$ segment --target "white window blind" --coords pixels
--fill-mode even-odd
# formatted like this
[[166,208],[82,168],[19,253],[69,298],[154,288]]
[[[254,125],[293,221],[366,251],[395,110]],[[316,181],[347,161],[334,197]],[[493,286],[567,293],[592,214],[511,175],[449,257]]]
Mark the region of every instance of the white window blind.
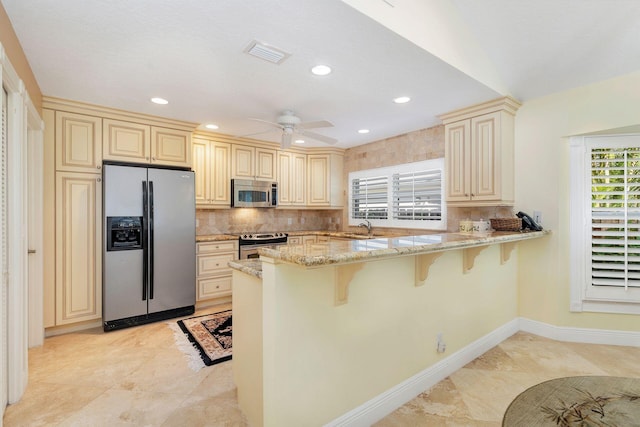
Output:
[[569,203],[571,220],[569,225],[570,251],[570,309],[577,312],[586,311],[614,313],[640,314],[640,135],[630,134],[614,135],[578,136],[570,138],[570,174]]
[[440,220],[442,217],[442,170],[425,170],[414,172],[397,173],[393,175],[393,217],[397,220]]
[[626,147],[622,148],[591,148],[591,281],[593,286],[609,286],[626,288],[633,287],[640,287],[640,147]]
[[441,230],[446,229],[446,205],[443,201],[444,187],[444,159],[440,158],[388,167],[351,172],[349,176],[349,225],[358,225],[366,218],[375,226]]
[[387,203],[388,197],[388,176],[377,176],[365,178],[356,178],[351,181],[351,189],[352,193],[351,204],[352,213],[354,219],[388,219],[388,207]]

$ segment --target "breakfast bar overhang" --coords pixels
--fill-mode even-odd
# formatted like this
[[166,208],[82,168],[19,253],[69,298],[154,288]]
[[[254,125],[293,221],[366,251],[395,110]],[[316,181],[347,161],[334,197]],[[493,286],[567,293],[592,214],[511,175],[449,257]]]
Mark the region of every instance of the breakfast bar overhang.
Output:
[[[475,357],[513,333],[509,327],[518,317],[518,293],[517,244],[541,244],[550,231],[536,232],[497,232],[481,235],[450,233],[343,241],[262,249],[260,260],[233,262],[234,376],[238,391],[238,402],[251,424],[257,426],[287,426],[339,424],[360,411],[359,419],[376,416],[375,406],[386,399],[394,402],[418,394],[422,385],[442,379],[465,358]],[[446,344],[444,353],[437,348],[438,336]]]

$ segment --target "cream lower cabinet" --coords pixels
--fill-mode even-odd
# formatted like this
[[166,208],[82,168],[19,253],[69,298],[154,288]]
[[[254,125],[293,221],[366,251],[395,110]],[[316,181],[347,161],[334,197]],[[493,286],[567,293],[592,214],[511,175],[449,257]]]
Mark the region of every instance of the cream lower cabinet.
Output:
[[221,241],[219,242],[200,242],[196,244],[197,264],[196,287],[196,301],[198,302],[232,295],[231,278],[232,272],[227,262],[238,259],[238,241]]
[[290,245],[301,245],[305,244],[316,243],[318,240],[316,235],[303,235],[299,236],[294,236],[288,237],[287,242]]
[[100,175],[86,173],[56,172],[56,238],[55,257],[56,261],[55,296],[55,325],[63,325],[84,321],[101,319],[102,291],[102,208],[102,185]]
[[192,162],[192,167],[195,173],[195,194],[196,204],[198,208],[230,206],[230,156],[231,148],[230,144],[206,139],[198,137],[194,137],[192,147],[193,151]]
[[280,151],[278,153],[277,177],[278,187],[278,202],[279,206],[302,206],[306,205],[306,176],[307,158],[306,154]]
[[507,97],[498,100],[439,116],[445,124],[445,151],[446,199],[449,206],[491,206],[514,205],[514,119],[515,113],[520,104],[511,98]]
[[175,129],[171,129],[120,120],[104,119],[103,124],[103,160],[143,163],[181,167],[191,167],[191,141],[190,132]]

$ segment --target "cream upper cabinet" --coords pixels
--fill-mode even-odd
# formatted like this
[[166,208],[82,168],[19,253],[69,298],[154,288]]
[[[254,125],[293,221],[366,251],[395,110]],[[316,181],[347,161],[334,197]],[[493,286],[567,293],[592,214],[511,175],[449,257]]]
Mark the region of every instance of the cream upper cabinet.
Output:
[[180,167],[191,167],[191,133],[179,130],[163,128],[151,126],[151,163],[156,164]]
[[230,158],[231,148],[230,144],[197,137],[194,136],[192,146],[193,155],[192,160],[192,166],[195,173],[195,182],[196,204],[200,207],[230,206]]
[[232,159],[232,178],[254,179],[275,181],[276,177],[276,150],[272,149],[233,144],[231,157]]
[[307,205],[312,206],[319,206],[342,207],[344,203],[343,198],[343,156],[333,153],[325,154],[309,154],[307,157]]
[[56,325],[62,325],[101,318],[102,272],[102,227],[102,185],[100,176],[88,173],[56,172],[56,244],[55,248],[56,270],[55,289]]
[[306,178],[307,156],[304,154],[290,152],[278,151],[277,177],[278,187],[278,202],[280,206],[302,206],[306,204]]
[[100,173],[102,164],[102,118],[60,111],[55,111],[55,154],[56,170],[95,173]]
[[104,119],[103,124],[103,156],[104,160],[147,163],[150,161],[150,155],[151,127],[146,125],[116,120]]
[[103,119],[103,158],[107,160],[153,164],[182,167],[191,167],[191,138],[189,132],[112,119]]
[[446,200],[449,206],[503,206],[514,205],[514,116],[520,104],[509,96],[496,100],[440,116],[445,125]]

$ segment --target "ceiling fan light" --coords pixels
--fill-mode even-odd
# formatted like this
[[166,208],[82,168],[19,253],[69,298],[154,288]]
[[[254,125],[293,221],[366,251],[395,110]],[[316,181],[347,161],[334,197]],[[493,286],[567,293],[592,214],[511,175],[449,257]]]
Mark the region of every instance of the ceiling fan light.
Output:
[[329,66],[320,64],[315,66],[311,69],[311,72],[315,75],[322,76],[330,74],[332,70]]

